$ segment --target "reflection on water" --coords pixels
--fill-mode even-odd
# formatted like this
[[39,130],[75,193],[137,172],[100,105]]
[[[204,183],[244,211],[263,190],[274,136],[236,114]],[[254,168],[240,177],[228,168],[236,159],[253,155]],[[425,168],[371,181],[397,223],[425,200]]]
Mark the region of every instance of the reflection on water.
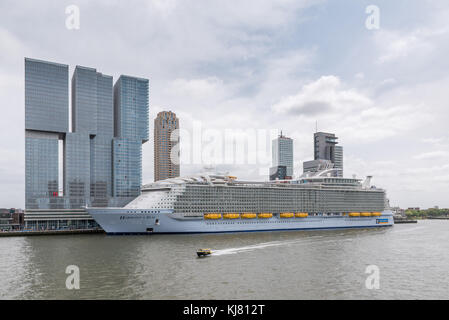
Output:
[[[421,221],[416,225],[396,225],[392,228],[313,231],[188,235],[117,236],[95,235],[51,236],[0,238],[0,298],[5,299],[251,299],[426,299],[449,299],[449,221]],[[65,270],[68,265],[76,265],[80,268],[81,290],[66,290],[65,283],[66,277]],[[380,268],[380,290],[369,290],[365,288],[366,266],[375,264]],[[196,258],[196,250],[202,247],[212,248],[214,252],[209,258]]]

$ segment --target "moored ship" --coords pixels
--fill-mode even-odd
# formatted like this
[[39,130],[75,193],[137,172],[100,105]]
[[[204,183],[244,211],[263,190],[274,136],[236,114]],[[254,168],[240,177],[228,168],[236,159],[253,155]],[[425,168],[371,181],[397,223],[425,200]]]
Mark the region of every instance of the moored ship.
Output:
[[163,180],[142,186],[142,194],[123,208],[87,208],[88,211],[107,233],[114,234],[162,233],[205,233],[316,229],[381,227],[393,225],[393,214],[388,208],[385,190],[369,185],[370,176],[362,184],[361,179],[337,177],[332,175],[333,169],[327,169],[296,180],[262,182],[250,181],[239,181],[233,176],[217,174],[207,174]]

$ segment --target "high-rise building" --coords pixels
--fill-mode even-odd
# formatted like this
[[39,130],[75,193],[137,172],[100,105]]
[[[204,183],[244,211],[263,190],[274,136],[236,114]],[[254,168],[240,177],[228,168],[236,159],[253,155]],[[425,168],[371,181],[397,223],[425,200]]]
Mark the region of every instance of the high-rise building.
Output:
[[115,117],[114,128],[115,136],[113,144],[113,196],[117,198],[133,198],[140,195],[140,188],[142,181],[141,169],[142,167],[142,144],[148,141],[149,137],[149,83],[148,79],[139,78],[121,75],[114,86],[114,113]]
[[334,156],[334,152],[335,146],[338,142],[337,141],[338,138],[334,134],[321,132],[316,132],[314,135],[314,160],[322,159],[331,160]]
[[[174,130],[179,129],[179,120],[176,116],[176,114],[170,111],[164,111],[158,113],[158,114],[154,121],[154,180],[156,181],[180,176],[179,154],[179,150],[173,149],[179,142],[179,135],[173,135]],[[173,160],[172,155],[177,158]]]
[[26,208],[41,209],[57,208],[64,205],[59,197],[59,142],[68,131],[68,65],[25,58],[25,172],[25,198]]
[[333,160],[330,160],[334,163],[334,167],[337,168],[341,169],[338,173],[339,176],[343,176],[343,147],[341,146],[335,146],[334,155]]
[[64,184],[63,195],[65,199],[65,208],[76,209],[90,204],[90,140],[88,134],[75,132],[71,132],[66,134],[64,142],[63,171],[64,169]]
[[341,169],[336,172],[336,176],[343,176],[343,147],[337,146],[338,142],[338,137],[335,136],[335,134],[322,132],[316,132],[314,135],[314,161],[308,161],[304,162],[303,166],[304,172],[315,172],[323,168],[329,168],[331,163],[333,168]]
[[[38,210],[47,209],[54,217],[74,212],[85,206],[117,206],[124,205],[140,194],[142,143],[148,141],[148,80],[126,76],[121,76],[114,87],[112,76],[104,75],[93,68],[77,66],[74,71],[71,84],[72,94],[71,126],[69,123],[68,65],[25,58],[25,123],[26,185],[26,208],[35,223],[40,219]],[[68,223],[61,220],[56,222],[58,226]],[[80,210],[82,219],[89,219]]]
[[104,75],[91,68],[77,66],[72,77],[72,132],[66,135],[64,151],[64,185],[65,195],[68,199],[68,208],[79,208],[87,204],[94,206],[108,206],[112,195],[112,144],[114,128],[113,117],[113,81],[112,76]]
[[273,168],[269,170],[272,172],[276,171],[275,167],[282,166],[286,166],[286,172],[285,179],[292,179],[293,175],[293,140],[290,138],[285,136],[281,133],[278,138],[274,139],[272,142],[272,162]]

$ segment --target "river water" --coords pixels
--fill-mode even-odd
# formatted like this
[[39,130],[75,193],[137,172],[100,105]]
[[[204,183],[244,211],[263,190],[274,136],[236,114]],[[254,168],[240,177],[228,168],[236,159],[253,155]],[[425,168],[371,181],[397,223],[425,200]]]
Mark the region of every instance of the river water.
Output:
[[[338,230],[186,235],[117,236],[100,235],[39,236],[0,238],[0,299],[449,299],[449,221],[424,220],[414,224],[402,224],[387,228]],[[80,290],[67,290],[66,285],[66,268],[69,264],[77,266],[80,271]],[[365,271],[369,265],[375,265],[379,272],[379,289],[367,289],[365,280],[371,275]],[[212,256],[204,258],[196,258],[196,249],[209,247],[215,250]]]

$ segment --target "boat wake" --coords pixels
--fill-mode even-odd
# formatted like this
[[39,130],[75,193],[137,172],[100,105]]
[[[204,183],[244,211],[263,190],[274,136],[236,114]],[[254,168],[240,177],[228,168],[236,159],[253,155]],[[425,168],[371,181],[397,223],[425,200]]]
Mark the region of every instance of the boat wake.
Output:
[[222,255],[235,254],[241,252],[249,251],[266,248],[269,247],[285,245],[288,244],[285,242],[273,242],[269,243],[263,243],[255,245],[246,246],[234,248],[230,248],[218,250],[214,250],[212,253],[213,256],[218,256]]
[[[217,250],[213,250],[211,255],[216,256],[226,255],[233,254],[267,248],[271,247],[284,246],[295,244],[305,244],[311,240],[312,239],[307,240],[303,239],[297,239],[299,240],[279,241],[267,242],[254,245],[232,248],[221,249]],[[316,237],[314,237],[315,241]]]

